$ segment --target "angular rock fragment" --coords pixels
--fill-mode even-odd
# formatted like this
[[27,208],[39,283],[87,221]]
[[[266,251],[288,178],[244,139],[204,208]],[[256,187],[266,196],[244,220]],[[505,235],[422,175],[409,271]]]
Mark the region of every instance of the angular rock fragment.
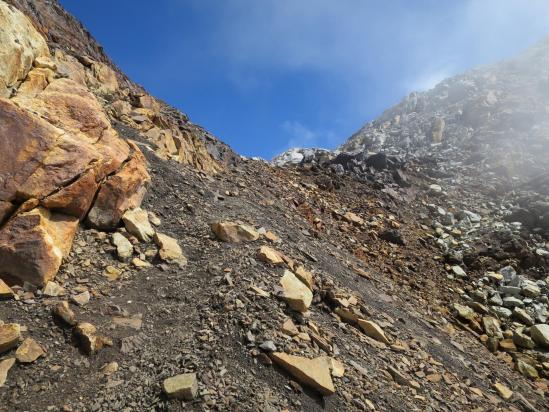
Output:
[[117,254],[120,260],[125,260],[130,259],[133,254],[133,250],[134,252],[133,246],[129,240],[119,232],[112,233],[112,241],[114,245],[117,249]]
[[530,334],[532,338],[536,344],[542,347],[549,348],[549,324],[538,324],[530,327]]
[[314,285],[314,281],[313,274],[307,270],[306,270],[304,266],[298,265],[300,266],[295,267],[295,269],[294,273],[308,288],[312,290]]
[[502,384],[498,382],[493,385],[494,388],[498,393],[504,400],[509,400],[513,394],[513,392],[509,388]]
[[14,296],[13,290],[1,279],[0,280],[0,300],[7,299],[12,299]]
[[361,319],[359,319],[358,324],[365,334],[370,337],[378,341],[386,344],[390,343],[385,334],[382,328],[374,322]]
[[247,225],[230,222],[225,222],[219,221],[211,224],[211,228],[217,238],[223,241],[233,243],[237,243],[249,241],[256,241],[259,237],[259,233],[252,227]]
[[0,361],[0,388],[4,385],[7,379],[7,377],[8,373],[11,368],[15,364],[16,360],[15,358],[9,358]]
[[284,264],[284,260],[279,252],[274,249],[267,246],[261,246],[257,254],[259,260],[266,263],[275,265],[279,265]]
[[74,326],[76,323],[76,316],[72,310],[71,310],[67,301],[63,301],[54,306],[52,310],[52,314],[59,319],[65,323],[70,326]]
[[100,336],[96,334],[97,331],[95,326],[87,322],[83,322],[76,325],[73,330],[73,335],[79,346],[86,354],[90,355],[96,353],[106,345],[112,345],[110,339]]
[[31,363],[33,362],[45,354],[45,352],[38,342],[31,338],[26,338],[18,348],[16,352],[16,358],[19,363]]
[[189,401],[196,397],[198,390],[198,383],[195,373],[185,373],[168,378],[163,381],[163,390],[167,397],[171,399],[180,399]]
[[49,281],[46,285],[43,290],[43,295],[49,297],[57,297],[65,294],[65,289],[55,282]]
[[74,217],[50,212],[43,208],[39,207],[30,211],[19,214],[11,218],[0,230],[0,273],[20,282],[27,282],[39,286],[43,286],[56,275],[64,257],[68,255],[78,226],[78,219]]
[[167,261],[174,261],[178,262],[183,265],[187,263],[187,259],[183,254],[183,252],[176,239],[162,233],[156,232],[154,236],[154,240],[159,248],[159,255],[162,260]]
[[21,329],[19,324],[13,323],[6,324],[0,325],[0,354],[4,353],[17,346],[21,337]]
[[283,291],[282,297],[291,309],[301,312],[307,311],[312,301],[313,297],[311,290],[292,273],[288,270],[285,270],[283,276],[280,281],[282,285]]
[[142,241],[147,242],[151,240],[155,233],[154,229],[151,225],[149,221],[147,212],[140,208],[136,208],[131,210],[126,211],[122,217],[125,226],[128,232],[132,234]]
[[300,382],[314,389],[323,395],[327,396],[335,393],[335,388],[332,381],[330,366],[324,357],[319,357],[314,359],[310,359],[280,352],[274,352],[269,355],[275,363],[285,369],[295,378]]

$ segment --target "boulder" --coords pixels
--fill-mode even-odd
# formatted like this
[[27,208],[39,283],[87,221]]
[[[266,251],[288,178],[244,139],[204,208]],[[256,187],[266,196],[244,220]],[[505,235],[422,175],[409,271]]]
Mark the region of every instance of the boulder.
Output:
[[248,225],[231,222],[225,222],[219,221],[211,224],[211,228],[217,238],[223,241],[233,243],[237,243],[249,241],[254,241],[258,239],[260,235],[254,228]]
[[147,212],[139,207],[137,208],[126,211],[122,217],[125,226],[129,233],[135,236],[140,240],[146,242],[150,241],[153,236],[154,236],[155,232],[149,221]]
[[280,352],[274,352],[269,355],[273,361],[291,374],[296,379],[300,382],[314,389],[323,395],[327,396],[335,393],[335,388],[332,381],[330,366],[324,357],[319,357],[314,359],[310,359]]
[[111,176],[102,184],[92,208],[88,215],[88,222],[95,228],[107,230],[115,228],[126,211],[140,206],[142,200],[151,181],[150,177],[147,171],[147,166],[145,158],[137,146],[131,142],[129,143],[133,150],[131,157],[122,167],[118,172]]
[[313,299],[313,294],[309,288],[295,276],[295,274],[288,270],[285,270],[280,282],[283,289],[282,297],[291,309],[301,312],[307,311]]
[[30,69],[32,68],[33,62],[37,57],[49,56],[49,51],[45,40],[35,28],[31,22],[25,15],[15,8],[2,1],[0,4],[0,36],[0,96],[8,97],[10,93],[10,89],[17,86],[26,76]]
[[25,281],[38,286],[43,286],[55,277],[64,257],[68,255],[78,226],[78,218],[57,213],[52,213],[42,207],[38,207],[28,212],[18,214],[11,218],[0,230],[0,277],[4,277],[20,283]]

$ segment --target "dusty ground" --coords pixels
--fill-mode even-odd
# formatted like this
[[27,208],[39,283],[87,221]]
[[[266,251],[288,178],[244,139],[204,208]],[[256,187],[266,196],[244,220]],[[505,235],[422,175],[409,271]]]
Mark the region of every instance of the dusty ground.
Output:
[[[446,309],[451,302],[459,300],[456,281],[449,280],[428,233],[417,218],[425,194],[416,185],[407,191],[408,197],[399,201],[369,184],[342,177],[336,190],[325,183],[332,178],[323,175],[272,168],[259,162],[248,161],[212,178],[175,163],[162,161],[144,147],[154,182],[142,207],[161,217],[160,231],[178,239],[189,261],[184,268],[151,259],[151,268],[138,269],[118,261],[109,236],[90,230],[81,230],[70,258],[57,277],[71,295],[86,288],[93,294],[90,302],[82,307],[72,306],[79,320],[90,321],[114,343],[91,357],[80,352],[67,329],[55,323],[50,311],[53,304],[62,299],[45,299],[37,293],[31,299],[0,302],[0,320],[20,323],[47,351],[47,355],[30,365],[11,368],[7,384],[0,389],[0,410],[72,410],[77,411],[202,410],[371,410],[505,410],[548,409],[543,396],[544,387],[521,376],[485,348],[466,327],[460,328]],[[282,240],[273,246],[315,273],[316,290],[309,318],[298,315],[273,295],[282,270],[256,260],[256,250],[266,239],[244,244],[228,244],[215,240],[208,223],[216,219],[238,220],[275,232]],[[298,384],[280,368],[262,364],[257,345],[268,338],[278,346],[310,357],[325,353],[316,343],[292,340],[279,332],[282,322],[289,316],[306,332],[310,332],[310,320],[318,327],[320,335],[331,343],[327,353],[341,360],[347,369],[343,378],[335,378],[337,393],[327,399]],[[341,322],[333,313],[330,291],[357,297],[364,313],[383,326],[394,345],[388,347],[366,337],[355,327]],[[197,372],[200,394],[193,402],[167,401],[160,388],[163,379],[182,372]],[[379,238],[377,233],[388,227],[398,227],[406,245],[395,245]],[[368,228],[347,224],[336,212],[351,210],[373,224]],[[514,397],[506,403],[491,387],[497,381],[514,390]],[[143,322],[134,328],[113,324],[113,316],[130,318],[137,315]],[[105,275],[105,268],[110,265],[123,270],[120,279],[111,282]],[[108,377],[99,369],[112,360],[118,362],[119,370]],[[408,383],[397,383],[388,369],[395,367]],[[272,294],[263,298],[249,289],[252,284]],[[156,247],[152,244],[138,244],[141,251]],[[136,138],[128,129],[123,135]]]

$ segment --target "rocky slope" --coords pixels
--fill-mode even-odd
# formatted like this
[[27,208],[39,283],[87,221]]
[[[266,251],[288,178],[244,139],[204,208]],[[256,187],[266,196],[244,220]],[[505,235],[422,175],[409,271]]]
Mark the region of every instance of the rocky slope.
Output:
[[[301,167],[273,167],[262,162],[242,159],[179,112],[147,94],[116,69],[85,30],[54,1],[0,0],[0,171],[0,410],[127,411],[158,410],[449,410],[546,410],[548,389],[548,245],[543,229],[545,202],[524,203],[538,192],[494,171],[490,162],[456,160],[452,140],[434,147],[427,145],[413,153],[339,154],[302,152]],[[514,217],[531,219],[522,225]]]

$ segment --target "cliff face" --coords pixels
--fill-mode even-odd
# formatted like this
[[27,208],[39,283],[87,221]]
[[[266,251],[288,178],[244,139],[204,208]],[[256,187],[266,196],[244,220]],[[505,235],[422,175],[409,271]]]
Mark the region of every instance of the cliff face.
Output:
[[[377,119],[366,124],[341,146],[340,150],[349,152],[364,151],[389,151],[393,149],[403,152],[412,152],[419,147],[437,143],[489,154],[492,159],[499,156],[502,163],[517,166],[523,173],[534,174],[540,170],[541,161],[547,154],[549,125],[549,40],[545,40],[512,59],[496,64],[475,69],[443,81],[429,91],[412,93],[395,106],[387,110]],[[521,156],[532,156],[523,163]]]

